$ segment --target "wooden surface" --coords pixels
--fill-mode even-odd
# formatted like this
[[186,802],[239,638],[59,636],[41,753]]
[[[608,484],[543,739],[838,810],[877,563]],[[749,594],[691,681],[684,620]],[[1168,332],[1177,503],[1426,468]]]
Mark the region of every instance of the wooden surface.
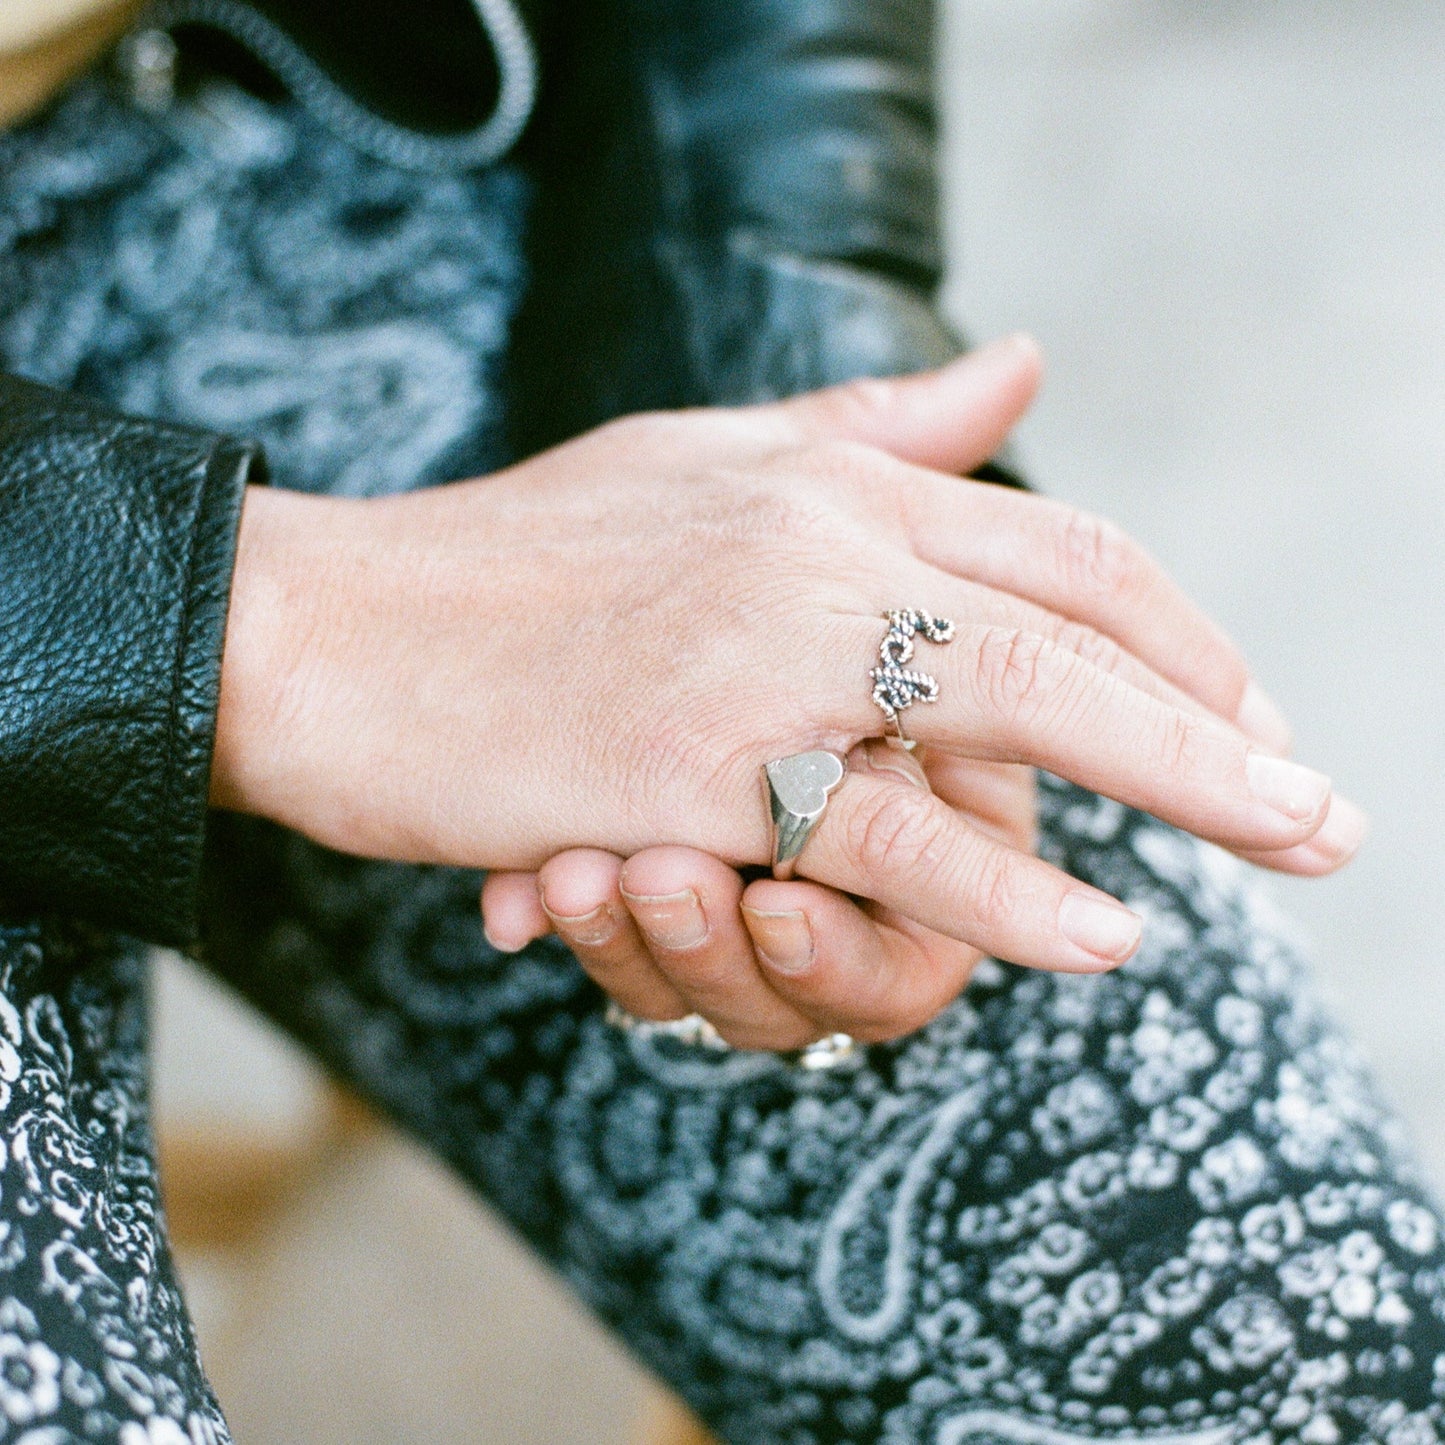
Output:
[[716,1440],[676,1398],[659,1388],[646,1408],[638,1439],[638,1445],[717,1445]]
[[[161,1131],[161,1174],[168,1221],[209,1374],[240,1439],[345,1440],[351,1445],[387,1445],[401,1437],[385,1410],[400,1410],[410,1441],[450,1438],[642,1445],[715,1445],[686,1412],[659,1389],[643,1397],[633,1389],[607,1390],[601,1372],[609,1366],[570,1338],[553,1350],[543,1336],[538,1357],[509,1363],[537,1366],[524,1381],[509,1380],[510,1402],[500,1401],[488,1371],[505,1372],[516,1337],[497,1342],[483,1328],[471,1351],[451,1359],[443,1342],[475,1331],[472,1310],[487,1311],[509,1295],[498,1271],[469,1259],[466,1235],[442,1219],[426,1219],[460,1256],[440,1292],[424,1278],[408,1281],[419,1296],[433,1295],[458,1310],[454,1328],[440,1321],[439,1352],[428,1354],[435,1382],[382,1379],[360,1385],[378,1395],[374,1419],[363,1405],[360,1430],[347,1430],[332,1399],[296,1387],[288,1372],[293,1354],[366,1358],[402,1324],[382,1300],[361,1308],[376,1261],[356,1260],[359,1282],[330,1275],[328,1258],[310,1258],[316,1239],[346,1232],[345,1180],[380,1170],[389,1187],[396,1181],[395,1136],[364,1107],[336,1089],[315,1126],[288,1141],[266,1131],[187,1121]],[[329,1329],[318,1329],[315,1314],[296,1320],[277,1313],[270,1285],[278,1282],[316,1303],[317,1282],[326,1280],[319,1317],[334,1313]],[[530,1291],[510,1299],[508,1331],[537,1334],[526,1319],[536,1304]],[[405,1210],[380,1231],[405,1257]],[[580,1394],[565,1378],[557,1389],[558,1369],[598,1381]],[[475,1225],[476,1201],[459,1193],[468,1229]],[[425,1408],[406,1396],[412,1387],[426,1392]],[[470,1424],[450,1435],[452,1411]],[[485,1409],[467,1396],[485,1395]]]
[[[20,6],[13,0],[0,0],[0,128],[18,121],[41,106],[65,82],[94,62],[120,35],[139,8],[138,0],[102,5],[68,3],[56,4],[51,0],[24,0]],[[37,24],[29,32],[14,20],[13,12],[34,5],[55,19],[67,14],[70,22],[50,29]]]
[[53,39],[104,16],[108,12],[134,12],[136,7],[125,0],[0,0],[0,53],[7,54],[31,50]]
[[162,1130],[158,1143],[161,1185],[170,1235],[178,1249],[232,1249],[252,1243],[296,1198],[306,1184],[344,1149],[363,1139],[377,1127],[372,1113],[350,1095],[337,1088],[328,1098],[320,1120],[302,1137],[282,1142],[263,1133],[203,1125]]

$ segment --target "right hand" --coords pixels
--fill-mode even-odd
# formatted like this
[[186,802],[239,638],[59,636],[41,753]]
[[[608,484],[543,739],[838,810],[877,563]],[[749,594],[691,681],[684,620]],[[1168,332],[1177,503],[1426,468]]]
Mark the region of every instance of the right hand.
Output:
[[[840,1030],[864,1042],[892,1038],[916,1030],[935,1016],[965,985],[982,954],[978,949],[916,924],[892,910],[811,883],[762,879],[746,884],[737,871],[698,850],[663,845],[623,859],[600,850],[574,849],[549,860],[537,874],[491,872],[484,882],[481,901],[489,940],[511,950],[555,930],[599,986],[638,1019],[665,1020],[701,1013],[735,1046],[790,1048]],[[849,765],[934,791],[962,824],[1012,849],[1034,851],[1036,806],[1034,771],[1021,765],[979,761],[921,748],[911,754],[874,739],[855,751]]]
[[[921,644],[917,664],[939,677],[941,701],[907,714],[911,733],[943,755],[1040,766],[1241,852],[1320,872],[1345,856],[1322,826],[1331,813],[1329,781],[1252,743],[1241,727],[1266,714],[1238,652],[1133,543],[1112,527],[1055,502],[957,478],[993,452],[1033,392],[1038,358],[1030,346],[1006,342],[932,374],[830,390],[782,404],[627,418],[485,480],[363,503],[257,491],[246,504],[222,694],[214,801],[266,814],[332,846],[372,856],[526,871],[576,846],[626,856],[662,842],[696,848],[735,866],[768,860],[757,768],[767,759],[822,746],[844,753],[883,730],[867,684],[889,606],[916,605],[957,622],[958,638],[945,648]],[[1136,943],[1137,919],[1104,895],[966,824],[930,793],[863,768],[844,779],[800,861],[799,874],[975,948],[1039,967],[1091,970],[1114,966]]]

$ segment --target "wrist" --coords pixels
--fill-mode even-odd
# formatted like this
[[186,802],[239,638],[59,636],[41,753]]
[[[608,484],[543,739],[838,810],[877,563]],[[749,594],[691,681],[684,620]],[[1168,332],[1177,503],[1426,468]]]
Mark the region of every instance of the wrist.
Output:
[[268,487],[248,486],[242,509],[226,629],[209,797],[213,806],[285,820],[294,747],[304,723],[299,705],[307,653],[324,635],[321,613],[335,567],[318,541],[334,502]]

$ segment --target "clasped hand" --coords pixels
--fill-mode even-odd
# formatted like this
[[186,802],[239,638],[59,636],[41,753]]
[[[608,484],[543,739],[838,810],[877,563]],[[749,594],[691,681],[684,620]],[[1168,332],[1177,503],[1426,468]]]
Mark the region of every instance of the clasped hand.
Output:
[[[602,986],[632,1012],[654,1018],[700,1011],[739,1047],[792,1048],[835,1029],[876,1040],[917,1028],[957,995],[982,953],[1041,968],[1097,972],[1126,960],[1140,939],[1137,915],[1033,855],[1032,768],[1044,768],[1283,872],[1325,874],[1354,853],[1365,823],[1321,775],[1285,759],[1289,731],[1220,630],[1118,528],[1057,502],[961,478],[994,452],[1035,392],[1040,360],[1031,342],[1010,338],[932,374],[835,388],[781,404],[628,417],[483,480],[362,502],[253,489],[244,509],[222,684],[212,801],[273,818],[327,845],[362,855],[491,869],[482,898],[491,937],[512,947],[555,927]],[[789,882],[739,877],[770,854],[758,772],[763,761],[822,746],[848,756],[849,768]],[[941,697],[907,715],[917,754],[886,746],[868,680],[890,607],[915,606],[955,621],[955,641],[926,655]]]

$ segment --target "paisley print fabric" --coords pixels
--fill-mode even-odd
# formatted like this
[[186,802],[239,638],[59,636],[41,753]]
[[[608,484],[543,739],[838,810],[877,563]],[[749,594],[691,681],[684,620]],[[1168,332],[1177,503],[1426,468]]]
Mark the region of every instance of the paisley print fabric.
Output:
[[[918,1034],[816,1075],[764,1056],[713,1054],[609,1030],[598,993],[555,941],[503,957],[480,936],[475,874],[349,860],[254,820],[216,819],[207,876],[208,964],[445,1159],[516,1226],[630,1346],[734,1445],[1062,1445],[1149,1440],[1161,1445],[1435,1445],[1445,1434],[1445,1250],[1438,1217],[1394,1122],[1313,992],[1288,931],[1242,865],[1135,812],[1045,779],[1041,803],[1044,852],[1146,914],[1145,947],[1126,969],[1104,978],[1055,977],[988,963],[962,998]],[[10,367],[136,408],[258,435],[284,484],[363,495],[498,465],[507,325],[519,291],[526,180],[515,170],[419,182],[349,152],[293,109],[218,88],[149,116],[93,80],[37,124],[5,140],[0,179],[0,349]],[[168,1255],[145,1112],[144,961],[132,948],[75,930],[17,923],[0,931],[0,1442],[219,1445],[229,1438],[201,1370]]]
[[505,1213],[656,1371],[675,1384],[728,1441],[956,1445],[1152,1440],[1173,1445],[1333,1445],[1339,1441],[1434,1442],[1445,1429],[1445,1259],[1437,1217],[1396,1126],[1346,1042],[1317,1003],[1285,926],[1237,861],[1130,810],[1046,779],[1042,795],[1044,852],[1146,914],[1146,944],[1126,969],[1103,978],[1057,976],[986,964],[964,996],[918,1035],[819,1075],[759,1055],[718,1055],[613,1032],[602,1021],[598,995],[560,946],[542,944],[512,958],[491,953],[475,930],[476,878],[330,857],[263,825],[233,822],[220,847],[234,861],[216,881],[217,965],[256,1002],[440,1152]]
[[421,177],[354,152],[292,108],[266,105],[231,84],[212,83],[188,100],[155,113],[129,106],[101,79],[77,87],[44,122],[0,138],[0,356],[12,370],[113,403],[120,409],[266,439],[273,476],[285,486],[361,496],[468,475],[494,465],[501,448],[500,375],[509,320],[521,291],[520,223],[528,192],[521,170],[503,165],[478,174]]
[[0,1312],[0,1439],[20,1445],[61,1445],[72,1440],[113,1440],[125,1445],[222,1445],[230,1438],[199,1363],[193,1334],[166,1244],[146,1103],[146,962],[134,946],[59,927],[0,925]]

